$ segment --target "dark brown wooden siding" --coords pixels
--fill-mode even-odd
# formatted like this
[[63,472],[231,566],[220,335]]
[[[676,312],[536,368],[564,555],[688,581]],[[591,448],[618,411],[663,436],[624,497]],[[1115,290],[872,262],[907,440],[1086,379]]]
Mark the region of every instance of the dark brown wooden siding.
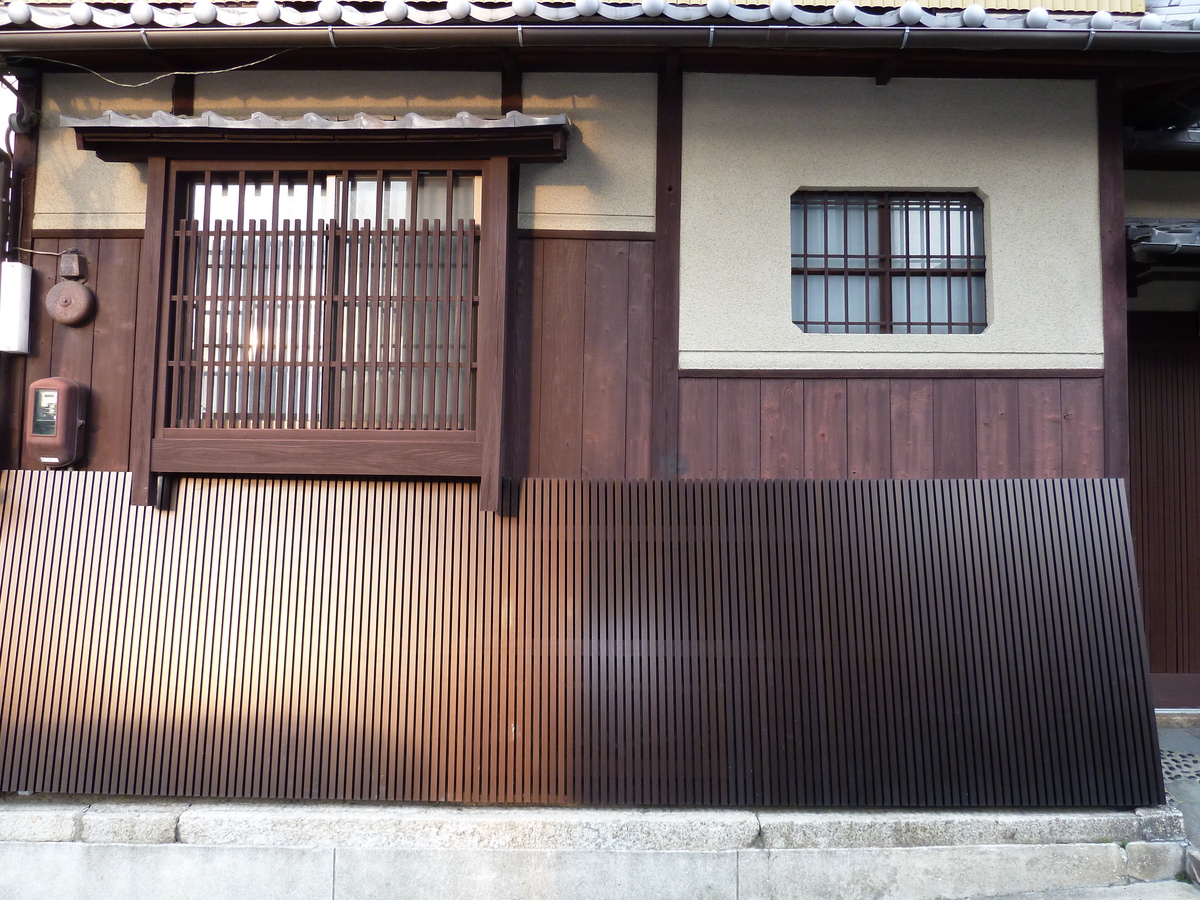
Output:
[[1103,380],[1097,377],[1004,377],[993,371],[974,377],[873,377],[864,372],[861,377],[683,377],[680,381],[680,474],[687,478],[1003,478],[1099,477],[1104,473]]
[[646,240],[523,238],[519,243],[518,288],[514,317],[518,346],[515,352],[520,427],[512,437],[518,446],[518,471],[535,477],[642,478],[650,477],[651,361],[654,245],[649,234]]
[[[993,371],[960,378],[870,376],[856,377],[681,378],[679,473],[688,478],[1093,477],[1103,474],[1102,380],[1097,378],[1012,378]],[[650,240],[591,236],[554,237],[539,235],[520,239],[512,326],[511,471],[532,477],[645,478],[651,474],[654,243]],[[55,257],[35,256],[35,318],[31,356],[8,361],[13,375],[4,386],[9,409],[6,448],[9,467],[37,467],[22,455],[20,416],[28,382],[52,374],[79,380],[90,387],[88,470],[128,469],[135,286],[141,242],[134,237],[39,239],[37,249],[55,251],[77,245],[89,259],[89,284],[98,292],[96,319],[79,329],[54,324],[41,308],[45,293],[57,278]]]
[[75,328],[54,322],[45,311],[46,292],[58,281],[56,256],[32,255],[34,273],[29,357],[14,357],[9,364],[11,376],[1,387],[8,415],[2,447],[7,467],[40,468],[40,464],[25,451],[23,443],[23,414],[26,389],[32,381],[52,375],[77,381],[88,388],[88,426],[86,456],[82,468],[93,470],[127,470],[129,463],[130,419],[133,388],[132,368],[136,294],[141,240],[135,237],[94,237],[42,238],[34,241],[34,250],[55,253],[76,247],[87,260],[87,284],[96,294],[96,314],[84,324]]
[[589,482],[528,481],[512,518],[480,513],[474,484],[184,479],[166,512],[127,504],[128,474],[8,472],[0,484],[0,791],[622,805],[942,807],[1142,806],[1162,799],[1124,498],[1119,483],[1100,481]]
[[[1130,316],[1130,387],[1131,455],[1130,503],[1146,616],[1151,668],[1154,673],[1200,674],[1200,333],[1196,314],[1145,314]],[[1189,705],[1200,702],[1200,684],[1193,683]]]

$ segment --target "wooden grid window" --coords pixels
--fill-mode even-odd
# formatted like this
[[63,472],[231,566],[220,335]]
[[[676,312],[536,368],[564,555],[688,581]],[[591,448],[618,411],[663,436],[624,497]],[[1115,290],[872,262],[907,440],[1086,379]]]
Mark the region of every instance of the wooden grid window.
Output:
[[175,203],[172,268],[163,325],[165,429],[338,429],[472,431],[475,427],[481,183],[481,171],[419,168],[365,170],[324,168],[244,169],[182,172]]
[[799,191],[793,195],[791,209],[792,261],[792,319],[804,332],[843,333],[980,334],[987,325],[982,199],[971,193],[870,193]]

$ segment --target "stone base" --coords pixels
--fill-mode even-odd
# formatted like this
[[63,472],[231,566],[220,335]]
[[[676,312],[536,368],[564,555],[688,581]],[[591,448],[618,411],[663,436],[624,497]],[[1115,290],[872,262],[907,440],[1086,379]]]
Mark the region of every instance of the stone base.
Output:
[[277,898],[357,900],[368,898],[835,897],[922,898],[993,897],[1038,890],[1112,886],[1172,879],[1184,868],[1183,828],[1178,812],[1166,807],[1126,812],[780,812],[418,807],[327,803],[197,802],[39,799],[0,797],[0,896],[8,900],[64,900]]

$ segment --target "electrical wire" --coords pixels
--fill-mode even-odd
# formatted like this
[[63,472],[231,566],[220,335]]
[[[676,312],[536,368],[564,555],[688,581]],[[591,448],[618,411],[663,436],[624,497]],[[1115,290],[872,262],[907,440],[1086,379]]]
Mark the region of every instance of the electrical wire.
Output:
[[138,88],[147,86],[163,79],[180,75],[194,76],[223,74],[237,71],[263,64],[288,52],[294,48],[286,48],[260,59],[227,68],[197,71],[175,71],[163,73],[141,82],[127,83],[110,78],[85,66],[67,61],[34,56],[20,56],[19,59],[46,62],[53,64],[69,66],[91,74],[112,85],[124,88]]
[[14,247],[16,251],[32,254],[60,257],[69,253],[78,253],[78,249],[71,249],[59,252],[34,250],[32,249],[20,247]]

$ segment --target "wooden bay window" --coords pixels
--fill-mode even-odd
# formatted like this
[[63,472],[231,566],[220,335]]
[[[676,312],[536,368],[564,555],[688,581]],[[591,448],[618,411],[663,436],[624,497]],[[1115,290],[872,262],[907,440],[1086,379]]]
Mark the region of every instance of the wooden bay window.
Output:
[[233,134],[213,128],[77,128],[80,144],[108,160],[148,160],[147,248],[139,281],[133,445],[134,502],[153,502],[156,473],[480,477],[482,508],[499,509],[504,453],[505,340],[514,242],[517,162],[564,159],[566,118],[557,116],[554,124],[384,133],[328,129]]

